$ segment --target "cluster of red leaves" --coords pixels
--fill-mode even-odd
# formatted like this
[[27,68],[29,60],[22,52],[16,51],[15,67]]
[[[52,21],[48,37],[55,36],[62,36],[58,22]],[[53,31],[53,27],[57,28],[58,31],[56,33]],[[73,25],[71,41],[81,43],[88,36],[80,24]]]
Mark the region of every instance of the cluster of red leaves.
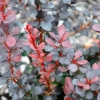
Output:
[[12,23],[16,18],[16,12],[11,10],[11,8],[7,7],[6,8],[8,1],[9,0],[0,0],[0,26],[2,30],[2,33],[0,33],[0,43],[2,44],[1,49],[2,50],[4,50],[4,53],[7,53],[3,55],[6,55],[6,57],[4,56],[5,57],[5,61],[7,61],[7,62],[9,66],[8,66],[10,70],[11,74],[11,77],[9,79],[13,80],[16,84],[17,82],[17,80],[21,74],[21,71],[19,70],[16,71],[14,68],[14,64],[18,62],[20,62],[21,58],[21,50],[18,46],[18,39],[17,41],[15,37],[18,33],[19,35],[20,29],[19,27],[13,27],[9,32],[9,27],[10,23]]
[[52,53],[47,54],[43,52],[44,46],[45,48],[45,43],[43,42],[39,44],[37,44],[36,40],[40,34],[36,28],[31,28],[33,27],[29,24],[27,25],[26,26],[25,30],[27,30],[28,34],[27,33],[28,43],[27,41],[26,45],[29,45],[32,50],[35,51],[34,53],[30,54],[30,57],[32,57],[34,61],[31,63],[36,67],[40,67],[40,73],[39,71],[40,77],[40,78],[39,82],[44,83],[42,84],[46,84],[44,85],[48,88],[48,92],[50,92],[46,94],[50,94],[51,93],[53,88],[55,87],[53,86],[55,85],[51,84],[54,80],[53,77],[51,80],[50,76],[53,71],[54,73],[54,64],[51,64],[47,66],[46,67],[44,63],[46,62],[50,62],[52,59]]
[[[64,25],[62,25],[60,27],[58,27],[58,35],[55,35],[54,33],[51,32],[49,32],[50,36],[55,39],[56,42],[52,41],[50,38],[47,38],[46,41],[49,45],[53,46],[54,48],[57,48],[58,46],[65,47],[65,48],[71,47],[71,44],[70,41],[66,40],[68,36],[68,32],[67,33],[65,28]],[[58,44],[56,45],[56,44]],[[57,46],[57,45],[59,45]]]

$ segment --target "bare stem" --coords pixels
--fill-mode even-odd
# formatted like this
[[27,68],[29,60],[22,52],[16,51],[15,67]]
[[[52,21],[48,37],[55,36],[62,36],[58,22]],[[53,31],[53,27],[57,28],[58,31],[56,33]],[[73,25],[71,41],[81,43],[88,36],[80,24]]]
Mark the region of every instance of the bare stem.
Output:
[[70,35],[69,33],[69,37],[72,36],[73,36],[86,28],[91,25],[91,22],[89,22],[85,24],[80,26],[79,30],[76,32],[72,32]]

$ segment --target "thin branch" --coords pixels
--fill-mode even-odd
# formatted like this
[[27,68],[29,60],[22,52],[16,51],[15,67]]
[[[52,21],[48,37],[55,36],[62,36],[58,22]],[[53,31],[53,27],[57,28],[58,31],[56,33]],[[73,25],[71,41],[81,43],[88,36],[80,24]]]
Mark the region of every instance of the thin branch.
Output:
[[86,28],[91,25],[91,22],[89,22],[85,24],[81,26],[80,26],[79,30],[76,32],[72,32],[70,35],[69,33],[69,37],[72,36],[73,36]]

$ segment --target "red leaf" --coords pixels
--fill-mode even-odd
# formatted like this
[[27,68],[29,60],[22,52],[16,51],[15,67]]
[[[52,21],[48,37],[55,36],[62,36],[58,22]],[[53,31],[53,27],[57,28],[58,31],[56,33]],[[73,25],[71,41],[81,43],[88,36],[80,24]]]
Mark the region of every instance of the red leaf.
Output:
[[66,30],[64,25],[62,25],[58,27],[58,33],[60,37],[61,39]]
[[71,47],[71,45],[70,41],[63,41],[62,44],[63,47]]
[[29,56],[36,59],[38,58],[38,56],[34,54],[30,54]]
[[19,77],[21,75],[21,71],[19,70],[17,70],[16,75],[17,76]]
[[92,70],[99,69],[99,67],[95,62],[92,67],[94,69]]
[[16,39],[14,37],[10,36],[7,38],[7,44],[9,47],[13,47],[16,43]]
[[63,35],[61,40],[63,41],[66,40],[68,36],[68,32],[65,32]]
[[37,36],[38,31],[37,28],[34,28],[33,31],[33,37],[36,38]]
[[16,62],[20,62],[21,58],[21,56],[14,56],[12,59],[12,61]]
[[57,39],[57,37],[54,33],[50,32],[49,33],[56,41]]
[[66,77],[65,79],[65,83],[63,87],[64,92],[67,96],[68,95],[73,91],[74,91],[74,85],[72,83],[72,79],[70,77]]
[[40,44],[39,44],[38,48],[39,50],[43,50],[45,46],[45,43],[43,42]]
[[75,54],[75,58],[74,59],[76,60],[82,56],[82,52],[79,50],[77,50]]
[[65,72],[69,70],[67,69],[69,68],[60,66],[58,68],[61,72]]
[[55,46],[54,42],[49,38],[47,38],[46,41],[49,45]]
[[87,60],[79,60],[81,61],[77,61],[77,62],[79,65],[83,65],[87,63]]
[[48,54],[45,58],[46,63],[47,62],[50,62],[52,59],[52,53]]
[[93,30],[100,32],[100,24],[95,24],[92,26]]

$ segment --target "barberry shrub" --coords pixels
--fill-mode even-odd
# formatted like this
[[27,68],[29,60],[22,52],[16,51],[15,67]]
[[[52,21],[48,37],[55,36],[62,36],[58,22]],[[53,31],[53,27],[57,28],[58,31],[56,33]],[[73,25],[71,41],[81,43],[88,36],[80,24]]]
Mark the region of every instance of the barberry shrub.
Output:
[[[78,18],[78,25],[74,26],[67,19],[76,17],[73,12],[78,11],[77,5],[79,1],[77,0],[61,0],[57,1],[47,0],[0,0],[0,87],[3,88],[6,84],[6,89],[8,89],[8,93],[12,100],[100,100],[100,47],[99,43],[96,44],[89,49],[85,50],[90,51],[87,55],[86,51],[84,54],[84,48],[80,49],[75,47],[71,42],[71,37],[79,34],[82,35],[88,36],[88,32],[90,28],[99,33],[100,33],[100,25],[97,23],[95,23],[95,19],[100,15],[93,11],[100,10],[100,3],[93,5],[92,14],[86,9],[83,10],[82,13],[88,19],[88,23],[84,23],[84,17],[80,16]],[[23,56],[27,56],[30,60],[28,64],[27,61],[23,62]],[[21,29],[20,25],[24,26],[24,33]],[[23,72],[22,68],[24,67],[23,64],[26,66]],[[99,34],[96,38],[100,38]],[[92,61],[96,57],[95,62]],[[70,34],[68,34],[72,31],[75,31]],[[64,22],[63,23],[59,25],[60,22]],[[92,16],[94,18],[89,18]],[[24,25],[25,22],[25,27]],[[77,39],[80,37],[76,38]]]

